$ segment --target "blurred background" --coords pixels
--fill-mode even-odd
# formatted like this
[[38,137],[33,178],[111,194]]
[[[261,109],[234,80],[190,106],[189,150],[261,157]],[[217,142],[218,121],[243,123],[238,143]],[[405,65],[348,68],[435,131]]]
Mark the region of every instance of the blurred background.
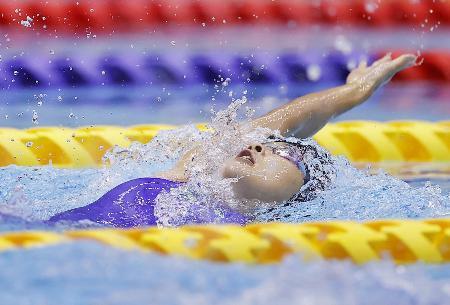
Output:
[[211,109],[222,109],[234,99],[246,97],[255,113],[263,113],[297,96],[343,83],[349,70],[361,59],[372,60],[387,53],[411,52],[422,56],[423,64],[399,75],[367,103],[338,118],[338,120],[358,119],[381,120],[405,119],[444,120],[450,118],[450,2],[445,0],[218,0],[81,0],[61,1],[12,0],[0,2],[0,126],[23,128],[51,125],[72,127],[99,124],[131,125],[145,123],[162,123],[179,124],[207,121],[211,115]]

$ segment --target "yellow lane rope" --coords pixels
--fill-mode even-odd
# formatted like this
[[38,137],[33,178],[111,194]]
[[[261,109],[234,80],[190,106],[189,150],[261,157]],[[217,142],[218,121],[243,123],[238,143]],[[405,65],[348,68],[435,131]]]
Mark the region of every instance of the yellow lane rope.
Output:
[[9,251],[23,248],[42,247],[78,241],[90,241],[126,250],[137,250],[166,255],[221,262],[241,262],[255,264],[277,263],[288,255],[297,255],[306,260],[319,259],[348,259],[359,264],[388,257],[398,264],[418,262],[431,263],[450,263],[450,219],[429,219],[427,220],[378,220],[362,223],[343,221],[295,224],[279,223],[254,224],[243,227],[228,225],[185,226],[178,228],[159,228],[155,227],[132,229],[102,229],[69,231],[61,233],[41,231],[31,231],[7,233],[0,234],[0,251]]
[[[108,149],[115,145],[127,147],[134,141],[145,143],[149,141],[161,130],[175,128],[171,125],[141,125],[132,127],[104,126],[85,127],[76,129],[58,127],[46,127],[23,130],[4,128],[0,129],[0,167],[14,164],[27,166],[46,165],[50,163],[55,166],[71,168],[99,166],[102,161],[102,157]],[[314,138],[320,144],[336,155],[343,155],[353,162],[450,162],[450,121],[434,123],[422,121],[402,121],[385,123],[366,121],[349,121],[329,124],[318,133]]]

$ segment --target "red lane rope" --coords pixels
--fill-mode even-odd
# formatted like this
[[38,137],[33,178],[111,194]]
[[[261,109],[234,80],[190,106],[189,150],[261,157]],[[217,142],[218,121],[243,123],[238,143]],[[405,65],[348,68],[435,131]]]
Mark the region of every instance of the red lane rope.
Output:
[[219,26],[246,24],[283,24],[294,23],[300,26],[308,24],[346,24],[375,27],[410,26],[450,25],[450,1],[446,0],[385,0],[381,1],[371,0],[323,0],[319,2],[300,0],[192,0],[188,1],[176,0],[115,0],[43,1],[1,1],[0,6],[0,28],[21,27],[21,20],[26,20],[27,16],[33,17],[32,28],[43,30],[68,32],[93,31],[133,31],[169,25],[215,25]]

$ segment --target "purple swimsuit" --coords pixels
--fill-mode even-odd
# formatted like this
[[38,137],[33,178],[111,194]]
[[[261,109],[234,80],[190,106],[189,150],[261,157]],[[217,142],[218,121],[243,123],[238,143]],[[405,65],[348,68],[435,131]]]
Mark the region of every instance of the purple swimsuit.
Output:
[[[121,184],[109,191],[96,201],[86,206],[63,212],[50,218],[49,222],[90,220],[91,221],[115,227],[126,227],[147,226],[156,225],[156,219],[154,212],[155,199],[162,190],[168,191],[181,185],[183,183],[157,178],[138,178]],[[247,220],[243,215],[237,213],[227,206],[222,204],[217,206],[223,216],[220,222],[225,223],[230,223],[245,224]],[[192,211],[192,216],[185,220],[186,224],[214,222],[214,211],[211,211],[211,215],[210,219],[200,219],[194,215],[196,211]]]

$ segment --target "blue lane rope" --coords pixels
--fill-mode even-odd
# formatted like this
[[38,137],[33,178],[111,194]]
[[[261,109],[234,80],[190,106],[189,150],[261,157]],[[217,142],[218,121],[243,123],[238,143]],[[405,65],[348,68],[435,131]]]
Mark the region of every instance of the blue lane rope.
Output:
[[[323,82],[343,82],[348,74],[348,65],[357,62],[364,56],[360,53],[354,53],[346,55],[339,53],[329,53],[325,56],[311,52],[302,54],[285,52],[272,55],[264,53],[232,54],[217,53],[209,53],[181,55],[177,54],[139,55],[134,54],[116,55],[90,55],[52,57],[24,56],[4,60],[0,64],[0,88],[4,89],[37,88],[71,88],[95,86],[156,85],[177,85],[188,86],[201,84],[205,85],[223,83],[228,77],[233,83],[272,84],[303,84]],[[373,54],[368,56],[369,61],[377,56]]]

